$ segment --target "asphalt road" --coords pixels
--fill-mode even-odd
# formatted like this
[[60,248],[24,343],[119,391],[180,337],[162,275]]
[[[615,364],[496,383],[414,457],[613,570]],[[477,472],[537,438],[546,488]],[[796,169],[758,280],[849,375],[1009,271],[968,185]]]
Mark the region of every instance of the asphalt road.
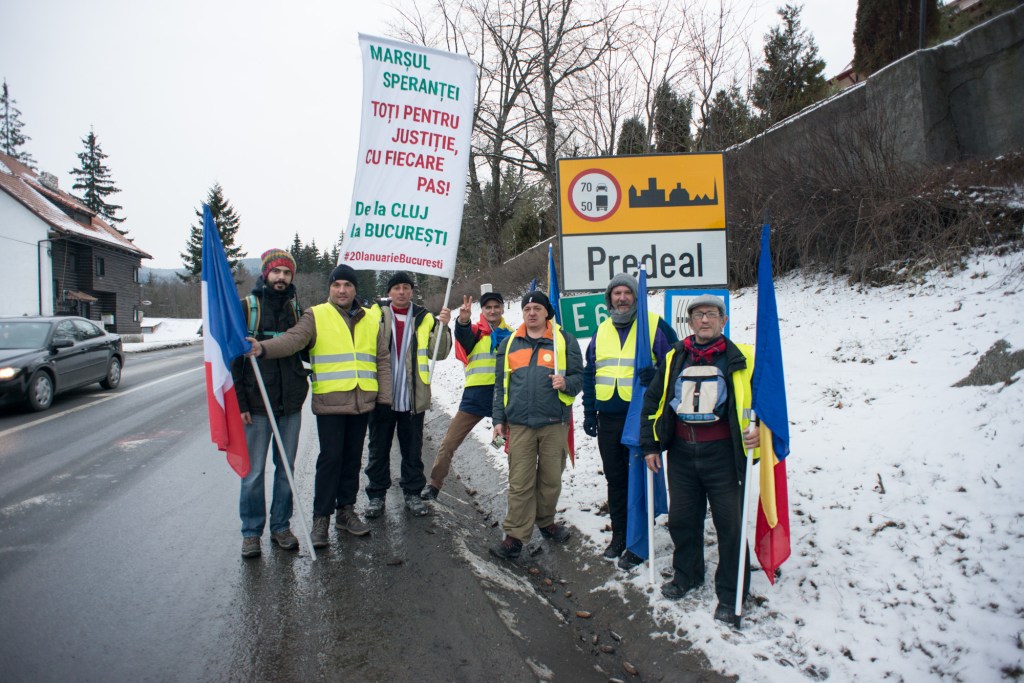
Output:
[[[90,388],[59,397],[49,412],[36,414],[0,408],[0,678],[6,681],[308,681],[606,681],[610,679],[658,681],[724,680],[664,639],[650,636],[660,628],[647,617],[643,595],[627,601],[610,591],[595,591],[614,569],[580,562],[578,540],[556,549],[539,542],[533,554],[517,565],[490,559],[485,548],[501,536],[495,525],[504,507],[500,478],[471,447],[460,451],[455,465],[465,486],[452,478],[429,518],[409,518],[395,493],[368,537],[356,538],[331,531],[331,546],[316,559],[273,548],[265,534],[262,557],[245,561],[239,556],[238,480],[209,441],[199,347],[129,355],[121,388],[110,393]],[[315,423],[307,411],[298,457],[297,482],[307,514],[312,500],[312,475],[317,452]],[[425,460],[431,459],[448,420],[428,417]],[[397,445],[392,466],[397,482]]]

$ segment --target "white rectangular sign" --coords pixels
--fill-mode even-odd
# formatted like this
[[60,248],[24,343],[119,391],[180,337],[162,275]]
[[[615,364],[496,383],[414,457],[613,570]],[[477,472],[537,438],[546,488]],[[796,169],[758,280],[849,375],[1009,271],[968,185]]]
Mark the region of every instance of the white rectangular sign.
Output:
[[458,248],[471,140],[476,69],[468,57],[388,39],[359,34],[364,80],[359,152],[350,215],[339,260],[359,270],[406,270],[452,278]]
[[646,265],[648,286],[652,288],[726,286],[728,281],[726,245],[726,230],[687,230],[672,232],[640,232],[580,235],[562,235],[561,246],[563,269],[563,287],[564,291],[600,290],[605,288],[614,275],[625,272],[635,276],[641,263]]

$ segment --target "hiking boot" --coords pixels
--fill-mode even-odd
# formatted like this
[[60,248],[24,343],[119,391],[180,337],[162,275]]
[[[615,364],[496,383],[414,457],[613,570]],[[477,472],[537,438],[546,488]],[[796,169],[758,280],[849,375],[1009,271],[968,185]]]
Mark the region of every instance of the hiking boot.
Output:
[[519,557],[523,546],[523,543],[517,539],[507,535],[501,543],[491,547],[488,551],[494,556],[502,559],[511,560]]
[[714,614],[714,619],[734,626],[738,620],[735,614],[735,608],[728,606],[723,603],[719,603],[716,608]]
[[370,498],[364,512],[364,516],[369,519],[372,519],[380,517],[384,514],[385,508],[385,498]]
[[702,586],[703,582],[687,584],[680,584],[673,581],[662,585],[661,594],[666,598],[672,600],[679,600],[692,591]]
[[405,507],[415,516],[422,517],[430,514],[430,510],[419,496],[415,494],[407,494],[405,497]]
[[620,569],[628,571],[643,564],[645,560],[634,553],[632,551],[626,550],[619,559],[617,565]]
[[608,546],[603,553],[603,557],[607,559],[615,559],[622,555],[626,547],[626,540],[625,535],[613,533],[612,538]]
[[420,495],[421,499],[426,501],[433,500],[437,500],[440,490],[432,485],[428,484],[423,490]]
[[545,527],[541,527],[540,531],[543,538],[551,540],[558,543],[563,543],[569,540],[571,533],[565,526],[555,523],[553,523]]
[[279,532],[271,532],[271,540],[279,547],[285,550],[298,550],[299,546],[299,542],[290,529]]
[[327,516],[314,516],[313,521],[313,525],[311,533],[311,543],[314,548],[322,548],[328,546],[328,534],[330,518]]
[[340,530],[343,530],[355,536],[364,536],[370,532],[370,527],[363,522],[355,513],[353,505],[345,505],[337,511],[335,527]]
[[245,558],[251,558],[260,556],[261,552],[261,547],[260,538],[256,536],[251,536],[243,538],[241,549],[241,555]]

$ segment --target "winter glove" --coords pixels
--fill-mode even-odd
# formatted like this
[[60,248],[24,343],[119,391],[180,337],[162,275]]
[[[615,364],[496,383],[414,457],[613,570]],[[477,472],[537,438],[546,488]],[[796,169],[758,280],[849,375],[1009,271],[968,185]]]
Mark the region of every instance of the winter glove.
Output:
[[641,387],[648,387],[654,377],[656,372],[655,368],[650,366],[641,369],[638,374]]
[[585,412],[583,428],[585,433],[589,436],[594,437],[598,437],[598,421],[596,412]]

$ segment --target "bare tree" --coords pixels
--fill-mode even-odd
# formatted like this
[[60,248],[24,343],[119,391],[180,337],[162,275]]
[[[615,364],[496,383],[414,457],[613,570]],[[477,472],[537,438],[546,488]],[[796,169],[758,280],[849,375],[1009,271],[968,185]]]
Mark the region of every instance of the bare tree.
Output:
[[695,145],[697,149],[707,149],[704,139],[709,116],[716,93],[739,81],[748,80],[751,70],[752,52],[747,40],[753,25],[752,5],[731,0],[700,0],[690,3],[684,14],[684,28],[692,58],[688,66],[687,80],[692,87],[697,113],[699,117]]

